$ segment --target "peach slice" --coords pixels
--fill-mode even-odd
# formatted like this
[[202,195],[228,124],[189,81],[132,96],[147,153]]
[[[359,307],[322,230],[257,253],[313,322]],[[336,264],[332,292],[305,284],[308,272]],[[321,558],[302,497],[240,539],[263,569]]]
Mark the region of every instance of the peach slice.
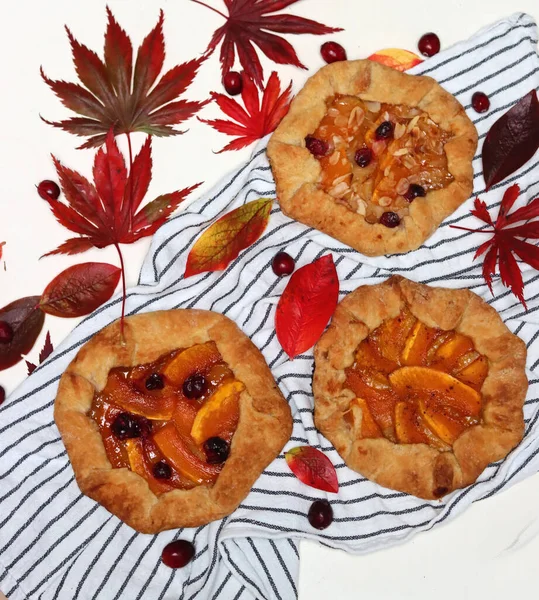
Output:
[[419,401],[419,409],[423,418],[431,430],[445,442],[451,446],[467,427],[478,422],[476,418],[470,417],[453,407],[441,405],[438,401],[427,398],[421,398]]
[[360,343],[356,351],[355,359],[359,368],[370,368],[386,374],[390,373],[399,367],[399,364],[382,356],[371,339],[367,338]]
[[383,437],[382,431],[374,419],[366,401],[362,398],[355,398],[352,402],[356,404],[362,410],[361,433],[361,438],[376,438]]
[[179,432],[173,423],[168,423],[153,434],[153,439],[161,452],[165,456],[167,461],[181,474],[196,484],[209,483],[213,483],[216,479],[221,469],[221,465],[209,465],[195,454],[196,450],[191,444],[189,440]]
[[202,344],[198,344],[187,349],[175,356],[163,369],[163,373],[170,384],[181,387],[187,378],[195,373],[204,373],[213,365],[223,360],[214,342],[209,342]]
[[439,329],[428,327],[423,323],[418,321],[414,326],[406,341],[402,354],[401,361],[402,365],[411,365],[422,366],[427,364],[427,354],[429,349],[438,336],[443,332]]
[[446,342],[441,345],[434,355],[430,367],[450,373],[457,365],[460,358],[467,353],[474,350],[473,342],[470,338],[459,333],[455,332]]
[[120,373],[111,373],[108,379],[107,384],[103,392],[111,404],[120,407],[126,411],[134,414],[141,415],[151,420],[170,420],[173,414],[175,405],[175,397],[171,394],[166,395],[148,394],[144,394],[135,389]]
[[239,407],[239,394],[244,389],[244,385],[238,381],[234,381],[224,384],[206,401],[198,412],[194,421],[191,431],[191,436],[196,443],[201,444],[208,439],[215,436],[230,440],[238,424],[240,412]]
[[389,377],[394,389],[400,397],[404,399],[416,396],[429,398],[440,402],[440,404],[451,406],[470,416],[478,416],[481,411],[481,394],[474,389],[448,374],[434,369],[423,367],[408,366],[393,372]]
[[379,353],[385,358],[399,364],[400,358],[407,339],[417,320],[406,307],[397,318],[391,319],[385,321],[375,330],[371,334]]
[[181,396],[178,396],[172,418],[172,420],[180,433],[186,436],[190,436],[191,430],[197,414],[198,404]]
[[173,490],[174,486],[169,485],[169,484],[154,477],[151,469],[147,462],[145,455],[143,441],[141,438],[135,438],[126,440],[126,446],[131,470],[138,474],[146,480],[152,492],[153,492],[157,495]]
[[429,443],[429,439],[425,433],[424,428],[421,422],[421,416],[415,404],[408,402],[398,402],[395,407],[395,428],[397,439],[399,443],[410,444]]
[[129,461],[124,444],[117,439],[112,432],[111,427],[114,420],[122,411],[98,398],[94,400],[89,415],[99,426],[107,457],[114,468],[122,468],[129,466]]
[[456,377],[462,382],[468,385],[478,391],[480,390],[488,374],[489,368],[487,357],[481,356],[479,358],[463,369],[456,373]]

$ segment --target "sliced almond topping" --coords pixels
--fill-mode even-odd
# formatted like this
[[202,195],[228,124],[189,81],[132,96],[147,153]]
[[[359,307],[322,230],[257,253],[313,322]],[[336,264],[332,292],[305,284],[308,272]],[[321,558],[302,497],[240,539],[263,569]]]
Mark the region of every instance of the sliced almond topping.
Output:
[[367,109],[369,112],[378,113],[381,109],[381,103],[373,101],[365,101],[365,105]]
[[407,132],[410,133],[416,126],[418,122],[420,117],[419,116],[415,116],[410,122],[407,127]]
[[384,176],[387,177],[388,177],[391,171],[391,166],[389,166],[385,168],[384,172]]
[[408,155],[403,158],[403,164],[409,169],[413,169],[417,164],[415,160],[412,156]]
[[406,127],[405,125],[401,123],[397,123],[395,127],[394,134],[394,138],[398,140],[399,139],[404,135],[406,131]]
[[334,151],[332,155],[330,156],[329,160],[329,164],[334,165],[336,165],[339,160],[340,154],[338,151]]
[[336,117],[340,116],[340,111],[335,108],[330,108],[328,111],[328,115],[332,117]]
[[364,216],[366,215],[366,210],[367,206],[366,202],[360,199],[358,201],[357,213]]
[[335,186],[341,183],[346,181],[351,175],[351,173],[347,174],[340,176],[333,181],[333,186]]
[[393,156],[399,157],[397,156],[403,156],[409,154],[409,149],[407,148],[402,148],[398,150],[396,150],[393,154]]
[[395,189],[396,191],[399,195],[403,195],[408,191],[410,183],[409,182],[408,178],[404,177],[405,178],[401,178],[397,185]]
[[348,124],[348,119],[343,115],[339,115],[339,116],[335,118],[335,125],[338,127],[346,127]]
[[350,189],[347,183],[343,181],[337,185],[331,188],[328,192],[331,196],[338,198],[339,198],[345,195]]
[[382,196],[378,201],[379,205],[385,207],[390,206],[393,200],[391,197],[387,196]]

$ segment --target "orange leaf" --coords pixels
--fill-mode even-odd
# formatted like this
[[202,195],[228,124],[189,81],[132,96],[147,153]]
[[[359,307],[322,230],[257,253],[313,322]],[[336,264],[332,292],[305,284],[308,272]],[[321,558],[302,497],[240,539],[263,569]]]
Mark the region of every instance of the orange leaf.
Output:
[[406,50],[394,48],[389,48],[378,51],[370,56],[369,55],[368,59],[400,71],[405,71],[423,62],[423,60],[415,54]]
[[320,451],[310,446],[301,446],[292,449],[285,453],[285,458],[288,465],[292,471],[301,482],[314,488],[334,493],[338,492],[339,486],[335,468],[329,459]]
[[226,214],[210,226],[195,243],[189,254],[184,277],[188,277],[202,272],[224,270],[239,254],[243,250],[251,245],[261,236],[267,225],[273,200],[259,199],[248,203]]

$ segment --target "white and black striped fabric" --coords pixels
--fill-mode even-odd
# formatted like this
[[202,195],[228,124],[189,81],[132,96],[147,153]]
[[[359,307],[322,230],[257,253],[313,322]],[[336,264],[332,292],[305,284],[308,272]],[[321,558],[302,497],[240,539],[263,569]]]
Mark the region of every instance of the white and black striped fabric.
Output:
[[[339,495],[327,494],[302,485],[287,468],[282,453],[266,470],[239,509],[228,518],[193,530],[172,531],[153,536],[138,534],[91,500],[80,494],[53,418],[53,404],[59,377],[80,348],[95,332],[119,316],[120,300],[115,298],[81,323],[48,361],[34,372],[0,409],[0,587],[11,600],[116,600],[293,599],[297,596],[298,540],[305,537],[358,554],[400,542],[456,516],[474,501],[491,496],[538,469],[539,337],[539,274],[523,265],[528,311],[496,280],[492,298],[472,257],[483,236],[448,228],[453,223],[476,228],[480,223],[470,215],[470,201],[449,218],[421,249],[405,255],[368,259],[336,241],[285,217],[275,203],[268,228],[259,240],[222,272],[183,278],[187,254],[195,239],[216,217],[252,199],[275,196],[274,183],[262,144],[244,167],[162,227],[155,236],[137,287],[128,291],[128,313],[183,307],[210,309],[231,317],[262,351],[294,414],[294,431],[287,448],[307,443],[323,450],[336,466],[340,484]],[[526,435],[520,446],[503,461],[489,466],[474,485],[450,495],[442,502],[428,502],[380,487],[347,468],[329,442],[313,426],[311,381],[312,351],[290,362],[280,347],[274,331],[274,308],[287,281],[274,276],[270,262],[277,251],[285,249],[300,267],[331,251],[341,282],[341,298],[360,285],[380,282],[394,272],[428,284],[470,288],[491,303],[528,346],[529,393],[525,407]],[[536,25],[528,15],[518,14],[487,29],[418,66],[414,72],[433,76],[469,109],[473,91],[482,90],[491,98],[492,108],[483,116],[469,110],[482,139],[495,120],[539,83]],[[475,190],[495,212],[505,188],[516,181],[521,187],[520,206],[539,194],[539,156],[485,195],[479,153],[475,159]],[[183,570],[170,570],[160,562],[160,551],[171,539],[193,539],[197,552],[194,561]],[[327,498],[333,506],[335,521],[328,529],[318,533],[309,526],[305,515],[313,499]]]

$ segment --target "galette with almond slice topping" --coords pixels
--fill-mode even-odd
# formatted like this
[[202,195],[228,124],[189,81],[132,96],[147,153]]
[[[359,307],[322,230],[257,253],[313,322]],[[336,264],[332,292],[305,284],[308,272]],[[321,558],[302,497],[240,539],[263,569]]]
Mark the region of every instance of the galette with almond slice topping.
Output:
[[155,533],[166,529],[198,526],[229,515],[246,496],[255,480],[280,451],[290,436],[292,424],[290,410],[259,351],[232,321],[219,314],[197,310],[172,310],[133,316],[125,319],[123,336],[118,322],[106,327],[83,346],[62,377],[55,403],[55,419],[65,444],[81,491],[97,501],[136,530],[146,533]]

